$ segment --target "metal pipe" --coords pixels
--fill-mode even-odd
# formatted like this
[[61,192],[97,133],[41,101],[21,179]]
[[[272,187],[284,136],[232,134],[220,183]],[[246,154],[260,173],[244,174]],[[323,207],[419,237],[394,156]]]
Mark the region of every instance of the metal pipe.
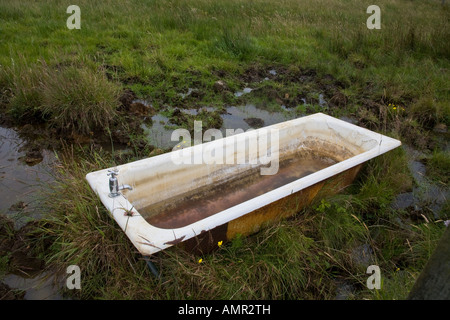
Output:
[[161,279],[161,277],[156,267],[150,260],[148,256],[143,256],[150,270],[157,279]]

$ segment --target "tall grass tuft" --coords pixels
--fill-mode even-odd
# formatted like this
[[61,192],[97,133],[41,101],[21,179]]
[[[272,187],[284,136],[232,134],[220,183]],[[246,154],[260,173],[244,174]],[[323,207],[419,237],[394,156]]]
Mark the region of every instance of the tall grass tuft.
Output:
[[41,109],[44,115],[48,116],[50,125],[62,131],[70,131],[82,134],[87,134],[91,132],[108,126],[116,115],[116,111],[119,104],[118,100],[121,87],[109,81],[104,74],[98,72],[94,73],[89,69],[85,67],[80,68],[73,66],[69,67],[51,72],[42,87],[43,93],[43,102]]
[[116,116],[121,86],[108,80],[104,74],[99,71],[94,71],[84,66],[71,65],[60,67],[51,67],[44,62],[29,65],[23,58],[10,66],[0,68],[2,90],[9,89],[11,97],[7,103],[7,110],[13,117],[22,121],[26,119],[30,121],[47,121],[49,125],[61,131],[70,133],[85,134],[95,131],[101,131],[108,127]]
[[11,91],[9,101],[7,101],[8,111],[13,117],[18,118],[41,120],[42,116],[40,108],[43,99],[42,92],[43,68],[39,65],[30,65],[23,59],[16,61],[13,60],[11,66],[0,66],[1,82],[2,89]]
[[427,168],[429,176],[445,185],[450,181],[450,155],[448,152],[435,150],[430,158],[427,162]]

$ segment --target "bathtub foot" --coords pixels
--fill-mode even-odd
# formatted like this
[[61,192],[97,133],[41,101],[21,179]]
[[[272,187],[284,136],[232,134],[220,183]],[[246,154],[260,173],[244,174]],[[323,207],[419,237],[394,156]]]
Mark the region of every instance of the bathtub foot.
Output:
[[149,257],[145,256],[143,256],[150,270],[154,275],[157,279],[159,279],[161,278],[159,273],[155,265],[150,261]]

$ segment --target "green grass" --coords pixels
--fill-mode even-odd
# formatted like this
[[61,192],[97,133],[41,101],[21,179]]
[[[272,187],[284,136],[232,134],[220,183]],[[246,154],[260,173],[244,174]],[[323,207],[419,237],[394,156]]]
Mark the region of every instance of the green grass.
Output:
[[449,152],[441,151],[434,151],[430,158],[427,161],[427,168],[429,176],[445,185],[450,181],[450,156]]
[[[154,1],[140,2],[134,1],[93,3],[85,1],[80,2],[82,25],[81,30],[67,30],[65,22],[69,15],[65,13],[66,4],[57,1],[44,4],[4,1],[0,3],[4,39],[0,45],[0,64],[7,66],[21,54],[25,55],[30,64],[42,59],[50,65],[82,62],[90,64],[116,66],[118,79],[130,85],[141,84],[140,91],[155,100],[171,103],[171,91],[199,86],[209,92],[216,78],[212,70],[225,70],[225,80],[235,81],[235,73],[254,63],[305,66],[329,73],[358,90],[363,90],[368,81],[374,86],[368,94],[388,101],[408,103],[423,96],[440,100],[448,96],[446,68],[449,51],[446,41],[448,37],[448,8],[432,2],[382,1],[378,4],[382,12],[382,30],[369,30],[364,26],[367,17],[365,4],[354,0],[343,3],[328,0],[299,2],[286,0],[281,3],[270,1],[247,2],[236,0],[219,3],[210,0],[184,1],[175,0],[159,3]],[[205,95],[203,103],[218,101],[215,97]]]
[[[434,1],[380,0],[382,30],[367,30],[367,4],[356,0],[281,1],[201,0],[139,1],[135,0],[94,2],[81,0],[76,4],[81,8],[81,30],[67,30],[66,25],[68,3],[61,1],[44,2],[0,0],[0,110],[14,116],[18,123],[42,122],[58,130],[83,134],[102,129],[107,135],[112,124],[120,122],[117,102],[121,89],[130,88],[140,97],[149,100],[154,108],[171,116],[174,108],[212,106],[219,110],[225,106],[249,102],[270,110],[279,110],[284,103],[304,114],[320,110],[316,101],[321,92],[329,100],[336,95],[345,97],[338,106],[326,111],[333,116],[354,115],[361,125],[396,137],[428,154],[427,168],[434,179],[447,184],[448,155],[434,143],[432,130],[437,124],[449,126],[449,7]],[[60,153],[60,172],[43,205],[45,217],[41,222],[39,236],[31,245],[37,254],[46,260],[48,267],[64,276],[67,265],[78,264],[82,271],[82,290],[67,292],[81,298],[149,299],[334,299],[341,280],[351,284],[356,290],[349,298],[400,299],[405,298],[443,231],[442,221],[411,220],[409,212],[394,210],[390,205],[397,194],[410,191],[413,185],[404,151],[397,149],[367,163],[357,181],[342,194],[318,202],[289,219],[250,237],[237,239],[209,255],[201,257],[173,248],[152,257],[163,277],[160,281],[153,278],[145,263],[89,187],[83,176],[88,172],[113,165],[116,159],[125,162],[149,156],[135,147],[132,155],[121,156],[90,150],[78,155]],[[383,284],[381,290],[371,291],[365,287],[368,262],[381,266]],[[370,247],[370,261],[361,264],[355,254],[365,245]],[[232,93],[247,86],[258,89],[238,100]],[[219,126],[217,115],[205,113],[200,116],[212,126]],[[222,93],[214,89],[214,83],[220,78],[230,90]],[[181,99],[179,93],[186,93],[189,88],[198,89],[198,96]],[[272,67],[278,73],[276,78],[260,83]],[[189,127],[194,120],[190,116],[182,125]],[[308,100],[307,106],[300,103],[302,96]]]

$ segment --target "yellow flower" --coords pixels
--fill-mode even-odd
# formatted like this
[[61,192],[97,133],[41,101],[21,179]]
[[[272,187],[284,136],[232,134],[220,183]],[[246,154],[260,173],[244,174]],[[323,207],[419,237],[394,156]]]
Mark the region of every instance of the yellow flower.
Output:
[[393,110],[396,110],[398,108],[394,107],[393,106]]
[[218,247],[221,247],[223,243],[223,241],[219,241],[218,243]]
[[202,263],[203,259],[201,257],[198,261],[199,264]]

